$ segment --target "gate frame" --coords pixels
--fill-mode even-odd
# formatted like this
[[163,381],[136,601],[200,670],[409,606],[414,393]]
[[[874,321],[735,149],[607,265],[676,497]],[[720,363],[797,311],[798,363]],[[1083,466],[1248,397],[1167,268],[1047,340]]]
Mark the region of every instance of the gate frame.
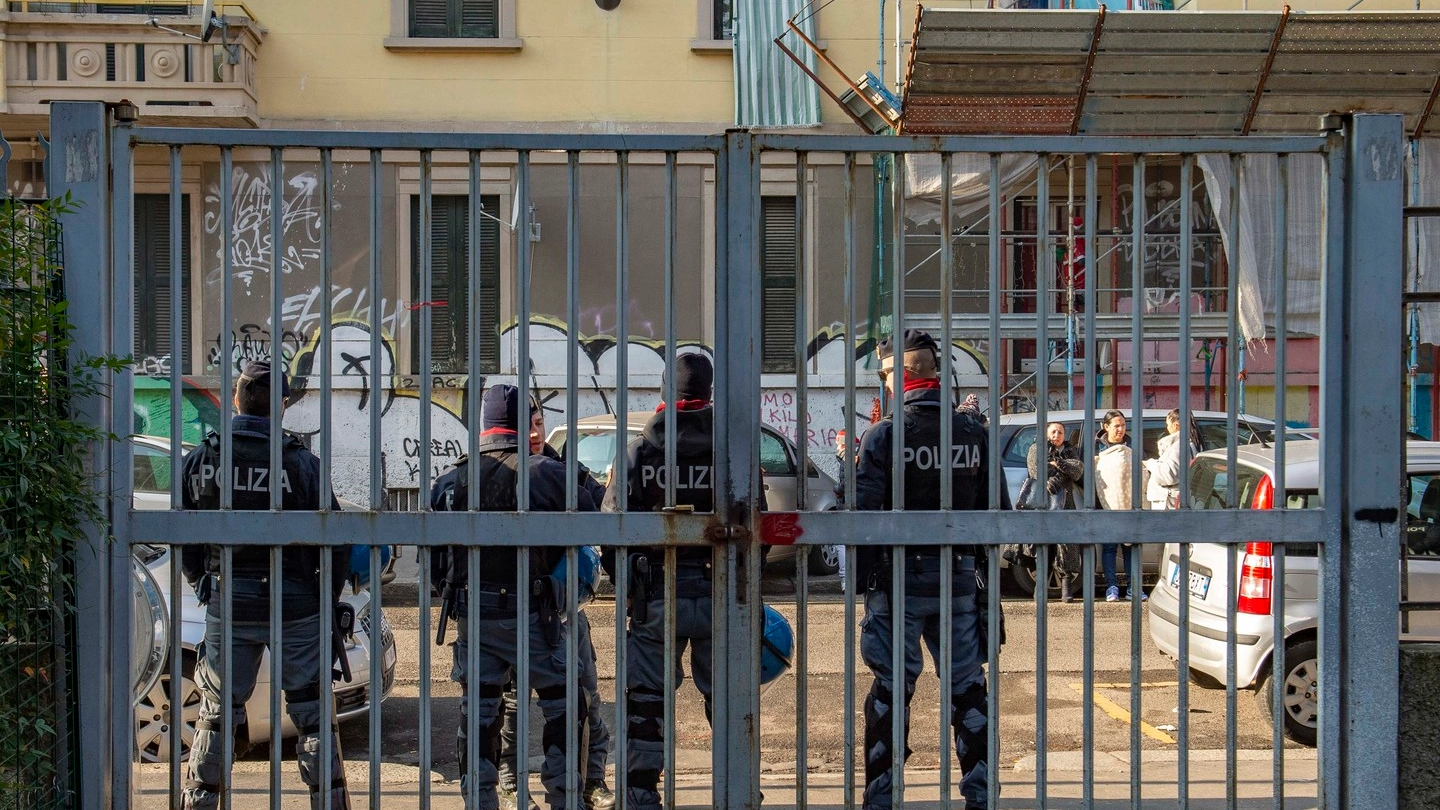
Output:
[[[1192,537],[1202,524],[1223,542],[1262,530],[1277,538],[1324,536],[1322,563],[1321,697],[1320,796],[1324,807],[1390,807],[1397,802],[1398,634],[1397,630],[1399,534],[1403,410],[1401,406],[1404,138],[1401,115],[1361,114],[1335,121],[1326,143],[1329,197],[1323,283],[1322,431],[1329,436],[1322,469],[1322,509],[1245,515],[1176,513],[1158,521],[1124,513],[968,514],[962,524],[947,512],[803,514],[799,527],[830,542],[883,543],[902,525],[924,543],[1006,542],[1036,535],[1064,536],[1077,530],[1151,530],[1151,542]],[[311,533],[319,545],[361,541],[416,521],[431,531],[477,526],[518,528],[526,518],[556,528],[603,523],[634,538],[661,527],[676,538],[708,536],[717,541],[716,587],[727,603],[716,622],[729,650],[749,651],[736,673],[725,656],[716,661],[713,788],[715,807],[759,808],[758,652],[749,645],[759,608],[757,536],[758,427],[749,410],[730,403],[759,403],[759,374],[730,373],[732,369],[758,369],[758,345],[746,331],[731,328],[716,336],[716,418],[743,450],[716,454],[722,513],[706,523],[701,516],[608,516],[468,514],[291,514],[283,517],[291,532]],[[236,544],[235,537],[282,518],[272,513],[154,513],[138,518],[130,511],[132,371],[107,374],[114,396],[76,404],[81,416],[119,437],[90,449],[111,526],[96,526],[77,553],[78,740],[88,748],[79,758],[80,808],[129,808],[132,798],[131,757],[129,549],[134,528],[166,536],[203,528],[191,541]],[[75,355],[127,354],[133,343],[131,319],[116,316],[133,296],[131,210],[111,203],[132,193],[132,120],[120,121],[102,102],[55,102],[51,117],[55,196],[68,193],[83,204],[64,218],[67,297],[76,323],[97,325],[76,333]],[[762,150],[903,152],[945,150],[1045,152],[1070,142],[1093,152],[1111,145],[1119,152],[1202,151],[1217,138],[926,138],[760,135],[732,129],[716,152],[717,214],[716,324],[758,324],[760,287],[745,269],[758,263],[760,157]],[[533,149],[580,141],[617,152],[650,147],[606,136],[504,136],[535,141]],[[270,144],[274,131],[207,133],[207,142]],[[1255,151],[1278,151],[1303,139],[1251,138]],[[673,139],[668,149],[711,148],[714,137]],[[421,143],[424,134],[385,134],[388,140]],[[311,139],[343,141],[349,133],[316,134]],[[197,131],[179,130],[171,144]]]

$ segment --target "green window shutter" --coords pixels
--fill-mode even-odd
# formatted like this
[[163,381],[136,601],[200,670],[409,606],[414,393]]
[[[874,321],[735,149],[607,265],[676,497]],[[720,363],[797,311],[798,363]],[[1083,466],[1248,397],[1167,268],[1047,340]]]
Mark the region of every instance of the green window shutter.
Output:
[[498,36],[498,0],[409,0],[409,28],[411,37],[450,37],[493,38]]
[[795,228],[796,224],[795,198],[774,196],[762,198],[761,226],[762,230],[761,263],[762,287],[762,371],[772,373],[792,373],[796,372],[795,355],[796,325],[795,317],[797,265]]
[[[463,374],[467,372],[471,307],[469,284],[469,199],[465,196],[440,195],[432,197],[431,252],[431,293],[428,308],[431,320],[431,372]],[[480,364],[482,373],[494,373],[499,367],[499,232],[495,221],[482,218],[480,228],[480,265],[478,301]],[[418,302],[423,292],[420,276],[419,245],[419,197],[412,197],[412,260],[411,273],[412,297]],[[418,311],[412,323],[412,369],[421,370],[420,316]],[[498,209],[498,196],[481,197],[486,212]]]
[[[135,353],[137,358],[169,356],[172,350],[170,241],[171,237],[170,198],[168,194],[136,194],[135,199],[135,305],[134,309]],[[190,288],[190,218],[188,195],[181,195],[180,267],[182,300],[181,373],[190,374],[189,351],[192,316]]]

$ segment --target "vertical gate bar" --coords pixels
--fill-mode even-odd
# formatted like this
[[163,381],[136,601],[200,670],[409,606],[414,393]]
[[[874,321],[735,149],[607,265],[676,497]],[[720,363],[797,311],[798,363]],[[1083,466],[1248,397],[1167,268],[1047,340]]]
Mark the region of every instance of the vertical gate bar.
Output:
[[[418,377],[420,382],[418,432],[419,453],[418,490],[421,495],[418,499],[418,511],[423,512],[431,511],[428,496],[431,483],[431,463],[430,447],[432,432],[431,412],[432,404],[434,337],[433,307],[434,303],[434,237],[433,152],[423,148],[418,154],[420,175],[418,228],[419,243],[418,257],[420,336]],[[472,250],[479,247],[472,244]]]
[[[578,497],[577,467],[578,462],[578,371],[580,310],[579,306],[580,288],[579,274],[581,233],[580,228],[579,151],[569,151],[567,155],[567,215],[566,276],[567,305],[566,334],[567,357],[566,372],[566,416],[565,421],[567,442],[571,442],[565,454],[567,488],[566,509],[577,509]],[[628,435],[622,430],[617,430],[617,438]],[[623,618],[617,611],[617,623],[623,623]]]
[[578,547],[573,546],[565,549],[564,611],[566,625],[565,642],[565,679],[565,770],[566,810],[583,810],[581,791],[585,784],[578,779],[580,768],[588,759],[588,751],[580,751],[580,724],[588,724],[588,710],[584,717],[579,713],[578,614]]
[[[283,243],[284,176],[283,149],[271,147],[270,154],[269,235],[270,239],[270,322],[271,342],[270,361],[272,373],[289,377],[283,352],[283,327],[281,302],[283,297]],[[283,385],[272,385],[269,392],[269,411],[272,422],[269,438],[269,467],[272,481],[282,469],[282,431]],[[279,511],[282,507],[282,492],[279,486],[270,486],[269,492],[270,511]]]
[[[170,150],[170,222],[175,224],[170,229],[169,249],[170,285],[170,416],[170,509],[182,508],[183,402],[183,380],[181,374],[189,343],[189,335],[183,332],[182,254],[181,229],[177,223],[183,223],[181,173],[181,146],[172,146]],[[168,794],[171,810],[178,810],[181,797],[181,746],[183,715],[181,708],[182,665],[180,599],[170,598],[169,680],[167,692],[169,702],[168,725],[171,730],[168,738],[170,761]],[[171,544],[170,594],[182,594],[178,547]]]
[[[1328,135],[1323,165],[1323,239],[1322,266],[1326,283],[1321,287],[1322,337],[1344,330],[1344,287],[1330,283],[1335,274],[1344,273],[1347,205],[1345,193],[1347,168],[1344,134],[1333,130]],[[1326,530],[1319,554],[1319,615],[1321,631],[1318,638],[1319,676],[1323,683],[1338,683],[1340,678],[1341,624],[1341,602],[1338,578],[1343,570],[1338,544],[1340,537],[1339,518],[1346,506],[1331,499],[1331,482],[1342,472],[1334,464],[1335,454],[1323,454],[1318,476],[1322,505],[1326,513]],[[1317,777],[1321,808],[1341,808],[1340,703],[1321,688],[1318,698],[1319,715]],[[1320,371],[1321,406],[1320,423],[1322,432],[1339,428],[1342,404],[1331,401],[1340,395],[1331,389],[1343,378],[1343,347],[1337,340],[1322,340]]]
[[[665,155],[664,183],[665,187],[664,220],[663,313],[665,333],[662,401],[664,405],[664,463],[666,471],[664,485],[664,507],[672,511],[676,505],[676,475],[670,471],[677,470],[676,423],[678,409],[674,369],[676,353],[675,295],[676,241],[675,154],[669,151]],[[666,734],[667,742],[674,734]]]
[[[319,753],[319,801],[317,810],[349,810],[349,808],[335,808],[332,803],[332,785],[335,778],[332,759],[337,740],[332,672],[334,661],[330,652],[343,656],[348,654],[343,644],[336,646],[334,634],[334,609],[327,609],[332,592],[333,554],[331,547],[320,547],[319,552],[319,575],[322,598],[319,620],[320,656],[318,677],[320,682]],[[272,715],[272,725],[280,726],[279,715]],[[281,638],[283,644],[283,627]]]
[[[940,762],[940,810],[951,810],[951,793],[950,740],[949,735],[953,714],[953,704],[951,698],[953,691],[953,674],[950,669],[953,658],[952,630],[953,606],[954,546],[945,545],[940,548],[940,631],[939,658],[936,665],[940,681],[940,717],[938,727]],[[944,219],[946,226],[942,232],[942,238],[948,239],[948,219]],[[949,421],[942,418],[941,425]],[[947,452],[944,458],[950,458]]]
[[[1037,455],[1036,491],[1046,493],[1048,465],[1040,451],[1046,448],[1044,439],[1048,409],[1050,346],[1048,331],[1049,299],[1054,257],[1050,250],[1050,154],[1036,154],[1037,168],[1036,180],[1037,190],[1035,237],[1036,262],[1035,267],[1035,326],[1036,342],[1035,349],[1036,365],[1034,377],[1036,425],[1034,439]],[[1037,577],[1035,593],[1048,595],[1048,580],[1043,586]],[[1044,797],[1043,791],[1036,797],[1043,809]],[[1043,693],[1038,696],[1037,709],[1044,703]],[[1039,746],[1036,753],[1043,757],[1043,746]],[[1039,769],[1037,759],[1037,776],[1043,775],[1043,771]],[[1037,606],[1045,599],[1041,596]]]
[[[1239,227],[1240,201],[1244,179],[1242,155],[1230,155],[1228,220],[1226,224],[1227,270],[1227,343],[1226,348],[1227,436],[1238,436],[1239,396],[1236,388],[1244,383],[1238,372],[1243,348],[1239,326],[1240,231]],[[1237,713],[1238,691],[1237,627],[1235,617],[1231,616],[1226,623],[1226,794],[1228,807],[1234,807],[1238,800]],[[1237,544],[1226,544],[1227,597],[1234,600],[1238,595]],[[1238,505],[1238,478],[1227,475],[1225,504],[1232,506]],[[1226,470],[1236,470],[1238,446],[1237,441],[1229,441],[1226,450]]]
[[[617,167],[616,300],[616,391],[615,411],[619,430],[628,433],[629,303],[629,281],[628,277],[629,257],[628,223],[629,219],[629,153],[623,151],[616,154]],[[628,442],[616,441],[612,480],[624,481],[628,479],[628,454],[625,446]],[[628,487],[621,486],[616,488],[618,511],[623,512],[628,509]],[[624,727],[618,719],[617,725]]]
[[[370,306],[368,379],[369,438],[368,447],[369,508],[374,511],[383,511],[383,480],[381,467],[382,407],[382,394],[379,358],[384,350],[381,341],[384,324],[382,272],[383,195],[382,152],[376,148],[369,151],[370,178],[369,264]],[[396,334],[398,338],[399,312],[397,307]],[[372,771],[372,784],[378,784],[378,779]],[[372,806],[372,810],[378,810],[378,806]]]
[[369,663],[369,693],[367,747],[369,766],[368,793],[370,810],[379,810],[382,797],[379,775],[380,766],[381,712],[384,690],[382,663],[384,656],[382,633],[383,612],[381,579],[382,573],[380,545],[371,545],[369,552],[369,563],[371,607],[371,621],[368,629]]
[[[1132,195],[1133,211],[1132,219],[1131,308],[1131,428],[1139,433],[1126,437],[1132,452],[1130,483],[1132,507],[1142,502],[1140,457],[1143,446],[1144,425],[1142,363],[1144,306],[1144,261],[1146,210],[1144,195],[1147,155],[1138,154],[1133,157]],[[1140,615],[1137,588],[1143,589],[1143,576],[1137,577],[1138,548],[1132,544],[1124,556],[1131,617],[1130,776],[1132,809],[1139,810],[1142,796],[1140,713]]]
[[[432,736],[431,690],[432,668],[431,664],[432,638],[430,626],[432,609],[430,572],[432,547],[423,545],[417,547],[417,562],[419,567],[417,632],[419,695],[417,732],[420,777],[419,810],[429,810],[431,803],[431,786],[427,775],[431,772],[432,758],[431,742]],[[426,354],[425,348],[429,344],[422,344],[422,355]]]
[[[951,810],[951,746],[949,732],[953,717],[953,704],[950,698],[953,688],[952,659],[953,606],[952,602],[953,548],[946,546],[941,550],[941,659],[937,666],[941,682],[941,691],[939,733],[941,810]],[[952,154],[948,152],[941,154],[941,180],[945,191],[941,199],[941,243],[940,248],[941,270],[941,359],[940,376],[942,381],[943,401],[952,406],[958,393],[953,376],[953,293]],[[953,419],[942,417],[939,422],[941,458],[947,461],[941,465],[940,486],[941,509],[953,509],[953,477],[951,473]]]
[[282,739],[280,718],[282,710],[281,689],[283,682],[283,596],[281,570],[281,546],[275,545],[269,547],[268,561],[269,583],[268,592],[269,604],[269,697],[268,706],[270,714],[269,810],[279,810],[281,806],[282,776]]
[[234,363],[233,264],[233,156],[231,147],[220,148],[221,169],[220,184],[220,222],[223,282],[221,293],[220,350],[220,378],[219,389],[221,436],[219,482],[221,511],[233,509],[233,438],[229,429],[233,412],[233,382],[232,375]]
[[[616,305],[617,315],[615,339],[617,347],[615,368],[617,436],[628,436],[627,376],[628,372],[628,275],[628,153],[616,152]],[[628,740],[627,616],[621,616],[621,606],[630,593],[631,551],[628,546],[618,549],[616,589],[616,685],[615,708],[616,712],[617,800],[623,803],[627,794],[629,761]],[[624,481],[628,479],[628,455],[624,446],[629,443],[618,439],[615,443],[611,480]],[[617,511],[626,512],[628,501],[628,486],[617,486],[615,490]]]
[[[221,552],[221,572],[219,588],[221,599],[220,623],[221,627],[221,666],[220,710],[223,717],[221,747],[222,768],[228,783],[232,781],[235,755],[234,742],[233,643],[233,598],[234,546],[223,546]],[[232,792],[227,785],[222,792],[220,806],[221,810],[232,810]]]
[[[531,571],[529,547],[521,546],[515,551],[518,568],[516,601],[517,607],[517,664],[515,672],[517,716],[516,731],[516,807],[529,807],[529,781],[530,698],[531,694],[530,679],[529,602]],[[529,476],[521,475],[522,480]]]
[[[1179,462],[1177,489],[1179,496],[1176,509],[1186,508],[1188,497],[1188,467],[1193,436],[1190,402],[1192,392],[1190,366],[1191,351],[1192,239],[1193,155],[1181,155],[1180,184],[1182,195],[1179,202],[1180,216],[1180,311],[1179,315],[1180,339],[1178,356]],[[1189,709],[1190,705],[1189,682],[1190,640],[1188,631],[1191,612],[1191,595],[1189,587],[1191,545],[1183,542],[1179,548],[1179,628],[1188,628],[1177,634],[1179,650],[1177,735],[1180,745],[1177,767],[1179,810],[1189,810],[1189,777],[1190,741]],[[1166,546],[1162,546],[1159,573],[1163,579],[1168,561],[1165,554]]]
[[[1275,318],[1274,403],[1275,409],[1274,508],[1287,509],[1286,484],[1286,372],[1288,280],[1288,205],[1289,155],[1281,153],[1277,158],[1277,185],[1274,204],[1276,241],[1274,306]],[[1288,669],[1286,661],[1284,595],[1285,537],[1280,537],[1281,542],[1273,545],[1271,611],[1273,620],[1272,687],[1272,792],[1277,810],[1284,810],[1284,737],[1285,697]]]
[[[727,131],[723,155],[724,201],[724,253],[715,273],[717,398],[715,421],[728,438],[725,452],[716,453],[717,479],[716,510],[733,537],[746,539],[729,541],[716,555],[715,593],[721,597],[724,611],[716,611],[715,632],[722,635],[726,652],[716,705],[720,721],[715,724],[713,792],[715,806],[746,810],[759,807],[758,649],[753,636],[759,625],[758,554],[754,545],[760,489],[758,447],[759,366],[760,286],[751,269],[759,265],[760,152],[749,132]],[[742,571],[736,563],[743,552],[747,564]]]
[[[478,784],[480,748],[479,744],[480,730],[477,703],[479,692],[476,680],[480,664],[480,645],[468,642],[472,628],[479,628],[479,600],[467,598],[465,614],[467,629],[466,662],[467,678],[463,690],[468,709],[463,719],[466,725],[466,765],[464,775],[464,787],[462,800],[469,803],[475,803]],[[466,557],[467,584],[481,582],[481,562],[479,548],[468,545],[463,547]],[[480,498],[470,498],[469,503],[473,511]],[[521,754],[517,752],[517,757],[528,757],[528,752]]]
[[[1003,354],[1000,329],[1001,249],[1001,194],[1000,155],[991,153],[990,158],[987,208],[988,230],[988,329],[987,395],[989,412],[987,446],[989,490],[986,503],[989,510],[1000,510],[1003,503],[1002,494],[1005,483],[999,453],[1000,396],[999,377],[1003,367]],[[987,805],[997,807],[1000,785],[999,772],[990,764],[999,762],[1000,691],[999,664],[999,610],[998,554],[989,553],[990,567],[987,592],[989,617],[986,648],[989,684],[987,708]]]
[[321,203],[324,212],[321,219],[321,325],[317,346],[320,355],[321,407],[319,470],[321,485],[319,496],[319,509],[327,512],[332,504],[333,427],[332,416],[333,359],[332,355],[333,297],[333,171],[332,151],[327,148],[320,150],[321,168]]
[[[900,173],[906,155],[894,152],[890,155],[891,165],[892,234],[893,242],[891,268],[892,277],[891,372],[889,379],[891,413],[897,423],[897,429],[892,431],[891,484],[893,510],[903,510],[905,501],[905,478],[902,473],[905,441],[904,431],[899,428],[904,402],[904,365],[905,353],[903,343],[905,277],[903,203],[904,191]],[[902,791],[896,790],[897,804]],[[896,767],[897,776],[901,769]],[[897,788],[902,784],[897,780]]]
[[[797,151],[795,161],[795,263],[794,290],[796,394],[795,444],[797,449],[796,512],[804,512],[808,501],[808,370],[806,352],[808,275],[806,245],[808,228],[807,189],[807,153]],[[808,691],[807,624],[810,556],[815,549],[808,545],[797,547],[797,614],[794,656],[796,673],[796,809],[806,810],[808,802]]]
[[[518,393],[519,439],[528,436],[531,419],[532,374],[529,335],[532,314],[531,279],[533,245],[531,241],[532,217],[530,211],[530,152],[522,151],[518,153],[516,203],[519,213],[517,221],[521,226],[517,235],[517,359],[516,374]],[[517,501],[521,513],[530,511],[530,475],[517,475]],[[520,439],[517,444],[517,461],[520,470],[528,470],[529,442]],[[522,596],[530,594],[530,588],[521,588]],[[521,553],[528,554],[528,548]]]
[[[1048,404],[1050,345],[1048,332],[1049,294],[1053,255],[1050,251],[1050,154],[1037,154],[1037,194],[1035,236],[1036,263],[1035,282],[1035,400],[1036,420],[1033,446],[1036,453],[1036,492],[1046,493],[1048,466],[1047,462],[1048,446],[1045,438]],[[1045,810],[1048,798],[1048,725],[1047,721],[1048,685],[1048,626],[1049,546],[1040,544],[1037,548],[1034,595],[1036,610],[1036,756],[1035,785],[1037,808]]]
[[[482,177],[481,152],[471,149],[468,153],[467,243],[470,247],[466,255],[467,294],[467,363],[466,396],[467,456],[472,459],[478,459],[482,393],[477,388],[484,378],[480,360],[481,348],[480,334],[485,325],[480,315],[481,259]],[[478,493],[480,489],[480,468],[478,463],[467,464],[467,485],[469,493]],[[467,499],[467,510],[478,511],[479,497]],[[428,498],[428,492],[421,492],[421,498]]]
[[[890,698],[890,746],[892,807],[903,809],[905,784],[904,773],[907,730],[905,722],[907,677],[905,668],[906,640],[905,586],[906,547],[902,545],[892,546],[891,589],[887,599],[887,608],[891,615],[891,662],[892,684]],[[903,372],[898,362],[904,358],[901,346],[897,341],[895,357],[897,361],[895,375]]]
[[677,639],[676,634],[677,625],[676,608],[677,595],[676,578],[676,548],[672,545],[667,545],[664,550],[663,582],[664,604],[663,608],[664,696],[663,707],[664,735],[663,768],[665,776],[664,785],[664,807],[675,808],[675,739],[676,719],[675,708]]
[[[843,158],[845,213],[843,227],[844,249],[845,362],[844,366],[845,404],[843,415],[846,440],[841,460],[841,471],[844,490],[844,509],[851,511],[855,510],[855,449],[857,445],[856,392],[856,325],[857,321],[855,279],[856,270],[854,245],[855,235],[854,153],[846,152]],[[844,708],[843,734],[844,810],[854,810],[855,698],[856,588],[854,579],[855,549],[854,545],[844,545],[841,552],[844,556],[842,589],[845,619],[843,704]]]
[[1343,309],[1327,313],[1325,368],[1331,388],[1325,398],[1327,443],[1323,483],[1327,515],[1340,522],[1332,557],[1327,543],[1327,572],[1337,573],[1341,634],[1338,678],[1320,679],[1325,690],[1339,702],[1341,803],[1345,806],[1386,807],[1396,804],[1398,644],[1396,631],[1399,493],[1403,477],[1399,397],[1375,396],[1375,391],[1395,391],[1395,381],[1402,378],[1401,358],[1403,261],[1403,137],[1399,115],[1357,114],[1349,122],[1345,198],[1344,273],[1326,277],[1325,305]]
[[[1087,401],[1083,411],[1080,451],[1082,460],[1093,460],[1096,435],[1094,419],[1097,385],[1097,373],[1095,313],[1097,307],[1095,253],[1095,224],[1098,202],[1098,168],[1096,155],[1089,153],[1086,157],[1084,217],[1085,239],[1085,280],[1084,349],[1085,353],[1084,386]],[[1095,545],[1082,545],[1082,569],[1081,573],[1083,630],[1082,769],[1082,807],[1092,810],[1094,801],[1094,728],[1093,724],[1094,652],[1094,581]],[[1095,504],[1094,475],[1084,475],[1082,508],[1089,509]]]

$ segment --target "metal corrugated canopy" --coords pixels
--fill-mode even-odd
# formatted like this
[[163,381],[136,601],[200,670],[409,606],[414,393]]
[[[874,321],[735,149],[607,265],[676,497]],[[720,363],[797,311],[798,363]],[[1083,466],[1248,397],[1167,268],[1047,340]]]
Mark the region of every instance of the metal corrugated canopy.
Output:
[[1435,99],[1440,87],[1440,13],[1364,13],[976,10],[937,9],[920,7],[906,77],[901,132],[908,134],[1137,134],[1208,135],[1315,133],[1326,114],[1362,111],[1404,113],[1407,132],[1436,135]]

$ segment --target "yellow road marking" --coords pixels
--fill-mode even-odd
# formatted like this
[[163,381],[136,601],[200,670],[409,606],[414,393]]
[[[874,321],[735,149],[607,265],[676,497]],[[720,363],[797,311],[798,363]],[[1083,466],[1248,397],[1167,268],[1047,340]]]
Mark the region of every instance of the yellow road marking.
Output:
[[[1097,692],[1092,692],[1091,697],[1095,705],[1108,715],[1120,723],[1128,725],[1132,722],[1131,714],[1125,709]],[[1175,744],[1176,740],[1163,732],[1143,721],[1139,721],[1140,729],[1145,735],[1165,744]],[[1084,693],[1083,684],[1071,683],[1069,687],[1083,697]],[[1130,685],[1094,684],[1098,688],[1124,688]]]
[[[1178,687],[1178,682],[1170,681],[1172,682],[1143,682],[1139,683],[1139,688],[1155,688]],[[1121,683],[1096,683],[1092,685],[1096,688],[1117,689],[1126,689],[1130,688],[1132,684],[1128,682]],[[1071,684],[1072,688],[1079,690],[1084,687],[1080,684]]]

